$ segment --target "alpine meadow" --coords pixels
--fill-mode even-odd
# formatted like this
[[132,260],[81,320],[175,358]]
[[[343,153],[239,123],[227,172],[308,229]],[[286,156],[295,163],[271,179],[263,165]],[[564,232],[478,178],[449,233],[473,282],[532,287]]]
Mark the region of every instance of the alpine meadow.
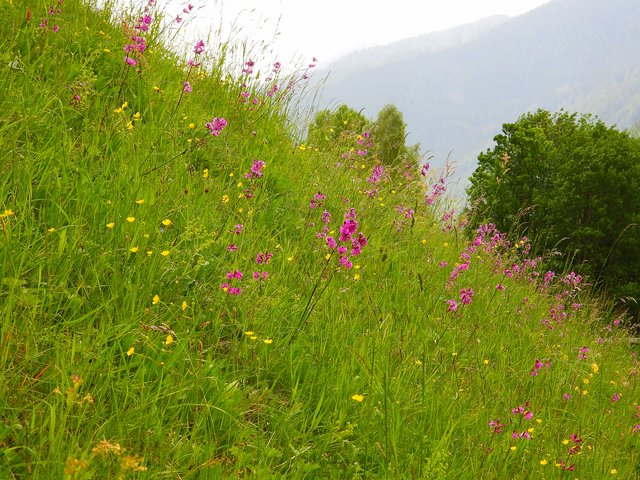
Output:
[[[447,197],[449,171],[430,167],[416,147],[397,145],[381,122],[370,124],[346,109],[309,129],[295,112],[313,92],[308,81],[316,69],[315,59],[295,68],[269,58],[266,44],[249,49],[241,37],[220,38],[215,30],[179,54],[169,43],[197,12],[190,4],[172,12],[150,0],[125,13],[111,3],[76,0],[0,0],[0,427],[0,479],[94,479],[342,478],[351,479],[632,479],[640,477],[640,361],[631,316],[568,260],[552,271],[536,240],[468,219]],[[499,149],[486,153],[485,168],[503,174]],[[391,107],[379,119],[403,118]]]

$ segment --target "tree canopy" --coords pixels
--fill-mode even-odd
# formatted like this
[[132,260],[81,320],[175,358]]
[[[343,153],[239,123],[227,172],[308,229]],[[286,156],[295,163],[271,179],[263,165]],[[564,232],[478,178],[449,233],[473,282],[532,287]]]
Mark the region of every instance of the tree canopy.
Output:
[[331,145],[338,141],[345,135],[358,134],[370,128],[371,122],[361,113],[343,104],[333,111],[327,109],[319,111],[309,127],[308,136],[308,142],[318,146],[326,146]]
[[[521,116],[516,122],[503,124],[502,133],[494,137],[495,147],[479,155],[477,168],[471,177],[468,190],[470,225],[475,226],[486,221],[494,223],[500,230],[527,234],[536,238],[539,252],[554,248],[561,253],[552,266],[560,267],[571,259],[575,269],[610,288],[617,298],[630,297],[640,300],[640,140],[635,139],[591,116],[539,110]],[[638,311],[637,304],[631,304],[631,310]]]
[[319,111],[309,127],[307,142],[320,147],[328,147],[334,145],[349,136],[371,130],[373,141],[372,153],[376,156],[379,162],[389,166],[409,163],[418,165],[420,157],[419,145],[405,146],[406,132],[406,126],[402,114],[395,105],[389,104],[380,110],[375,121],[370,121],[361,113],[343,104],[333,111],[327,109]]

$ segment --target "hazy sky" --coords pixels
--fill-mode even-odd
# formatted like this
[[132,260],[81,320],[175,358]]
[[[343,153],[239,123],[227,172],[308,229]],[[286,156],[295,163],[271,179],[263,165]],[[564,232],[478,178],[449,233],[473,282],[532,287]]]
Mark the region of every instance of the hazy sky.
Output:
[[[368,46],[379,45],[421,34],[448,28],[496,14],[518,15],[546,3],[550,0],[207,0],[190,0],[197,8],[194,12],[198,19],[197,26],[201,28],[205,25],[218,25],[222,18],[227,25],[236,18],[244,33],[253,40],[270,42],[282,62],[301,55],[304,59],[316,56],[320,67],[348,52]],[[186,3],[173,0],[171,4],[176,6]],[[276,30],[279,34],[274,41]]]

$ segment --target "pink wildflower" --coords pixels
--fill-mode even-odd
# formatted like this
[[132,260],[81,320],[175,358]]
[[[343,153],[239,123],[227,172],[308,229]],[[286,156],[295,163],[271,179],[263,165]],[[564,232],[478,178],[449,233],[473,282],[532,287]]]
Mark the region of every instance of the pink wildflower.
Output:
[[223,129],[227,126],[227,122],[225,118],[220,118],[214,117],[210,122],[206,122],[205,126],[209,129],[210,133],[217,137]]

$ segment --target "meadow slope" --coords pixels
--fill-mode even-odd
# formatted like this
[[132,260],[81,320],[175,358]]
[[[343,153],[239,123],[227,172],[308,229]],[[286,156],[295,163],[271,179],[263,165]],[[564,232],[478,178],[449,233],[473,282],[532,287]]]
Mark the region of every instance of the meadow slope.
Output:
[[462,233],[462,221],[445,203],[446,175],[432,171],[382,167],[369,152],[375,140],[366,132],[352,132],[327,151],[301,142],[290,119],[313,64],[285,77],[278,65],[250,62],[226,67],[233,45],[210,38],[194,46],[183,59],[162,47],[163,29],[179,27],[156,16],[153,1],[124,16],[90,8],[80,1],[0,0],[0,340],[0,478],[583,478],[637,478],[640,474],[639,361],[622,318],[589,293],[585,280],[569,272],[547,272],[528,253],[528,239],[513,243],[487,225],[469,238]]

